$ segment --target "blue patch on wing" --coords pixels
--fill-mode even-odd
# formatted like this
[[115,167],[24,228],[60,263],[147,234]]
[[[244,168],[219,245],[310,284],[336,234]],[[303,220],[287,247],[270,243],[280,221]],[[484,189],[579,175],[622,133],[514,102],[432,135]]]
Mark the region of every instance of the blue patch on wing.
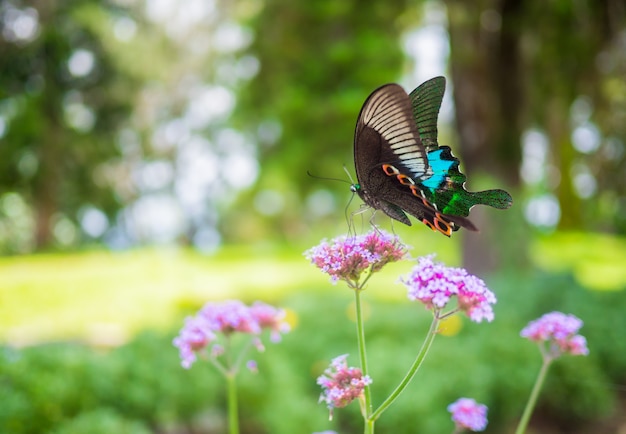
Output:
[[428,163],[433,172],[433,175],[427,179],[421,181],[422,185],[432,190],[436,190],[445,181],[450,169],[456,162],[456,161],[442,159],[441,155],[444,149],[439,149],[437,150],[427,153]]

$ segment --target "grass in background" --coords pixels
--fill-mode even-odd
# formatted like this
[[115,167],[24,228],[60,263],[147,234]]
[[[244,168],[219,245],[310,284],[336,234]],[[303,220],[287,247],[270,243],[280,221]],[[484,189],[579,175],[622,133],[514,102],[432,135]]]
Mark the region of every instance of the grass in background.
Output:
[[300,285],[305,281],[316,278],[315,271],[300,257],[280,258],[254,256],[245,251],[234,252],[228,249],[222,256],[206,257],[186,249],[166,249],[162,250],[137,250],[113,253],[102,251],[68,254],[52,254],[7,258],[0,260],[0,338],[20,344],[41,340],[77,338],[98,339],[122,339],[130,332],[145,328],[161,328],[170,324],[177,315],[182,304],[203,302],[210,299],[275,297]]
[[623,290],[626,286],[626,239],[605,234],[573,233],[555,233],[549,237],[541,238],[534,243],[533,254],[534,261],[540,268],[554,272],[572,272],[578,281],[585,287],[598,290]]
[[[48,432],[69,433],[84,432],[82,426],[107,427],[95,432],[123,431],[122,427],[140,423],[147,429],[183,423],[193,427],[200,419],[215,427],[204,432],[223,432],[222,386],[207,363],[184,372],[171,342],[185,312],[193,312],[206,300],[227,298],[260,299],[289,308],[296,325],[283,341],[259,357],[260,376],[246,375],[241,384],[243,433],[292,433],[294,420],[307,432],[335,428],[344,434],[360,432],[361,427],[352,426],[358,406],[343,409],[330,424],[324,406],[316,404],[319,390],[314,381],[331,358],[343,353],[357,354],[351,310],[352,294],[341,284],[334,286],[302,257],[303,248],[285,249],[252,246],[228,247],[211,257],[183,249],[38,255],[0,259],[0,331],[5,342],[24,345],[53,339],[66,341],[73,339],[114,346],[128,338],[128,344],[104,351],[73,344],[38,345],[20,350],[5,345],[0,354],[0,377],[5,376],[0,391],[0,431],[22,433]],[[586,322],[581,332],[589,339],[590,357],[566,359],[555,366],[542,397],[543,417],[538,416],[537,432],[615,433],[623,418],[608,419],[620,406],[618,394],[626,371],[625,304],[621,291],[589,291],[566,272],[501,270],[486,280],[499,299],[493,325],[460,321],[446,325],[412,386],[381,422],[383,432],[439,432],[450,423],[445,406],[461,395],[474,397],[490,407],[490,432],[506,432],[519,415],[541,361],[535,347],[518,336],[523,325],[551,309],[574,313]],[[405,301],[405,289],[396,280],[411,269],[410,261],[391,264],[373,278],[365,294],[368,347],[378,401],[405,371],[426,331],[429,315],[421,306]],[[596,255],[605,266],[618,266],[623,257],[624,239],[608,242],[601,236],[564,235],[533,245],[533,257],[539,266],[557,270],[573,269]],[[442,247],[423,242],[412,251],[414,255],[426,254],[423,245],[441,253]],[[620,280],[603,274],[596,281],[619,286]],[[437,255],[447,263],[455,264],[453,251]],[[135,335],[142,328],[160,331]],[[455,246],[441,237],[450,250]]]
[[[582,333],[589,339],[591,355],[584,358],[565,358],[555,365],[542,396],[541,412],[532,428],[541,433],[600,434],[616,433],[625,422],[619,412],[618,388],[626,368],[626,343],[622,336],[626,320],[626,300],[617,292],[587,291],[569,276],[537,272],[525,274],[510,272],[490,277],[489,286],[499,293],[494,324],[476,324],[463,319],[456,333],[439,335],[415,381],[380,421],[380,431],[401,434],[451,432],[451,424],[446,406],[460,396],[471,396],[489,406],[489,426],[486,433],[510,432],[521,412],[541,362],[536,346],[519,337],[519,331],[530,320],[554,308],[577,314],[586,321]],[[165,331],[141,333],[125,345],[106,350],[65,343],[23,348],[0,347],[0,431],[21,434],[48,432],[68,434],[85,432],[85,425],[90,433],[130,432],[130,424],[144,427],[132,430],[141,434],[154,430],[184,432],[183,428],[215,434],[225,432],[224,384],[209,363],[199,363],[188,371],[181,368],[176,350],[171,343],[177,327]],[[346,313],[352,296],[337,285],[324,293],[316,282],[286,296],[280,303],[297,313],[299,323],[278,345],[268,344],[266,353],[258,354],[259,375],[243,372],[240,381],[242,434],[292,434],[296,425],[304,433],[333,429],[344,434],[362,433],[356,404],[336,412],[333,422],[328,422],[328,410],[317,402],[320,390],[314,381],[333,357],[349,352],[351,364],[357,363],[354,323]],[[397,276],[377,276],[373,280],[383,285],[375,295],[371,286],[364,295],[368,303],[366,329],[375,401],[379,403],[408,368],[427,330],[431,314],[417,303],[379,300]],[[404,292],[400,286],[392,286],[393,293]]]
[[[238,298],[250,301],[260,299],[280,305],[282,299],[305,290],[322,294],[332,291],[345,291],[346,299],[351,298],[344,286],[331,286],[327,278],[304,259],[301,253],[308,247],[282,248],[265,245],[226,246],[213,256],[202,255],[189,249],[147,249],[122,252],[95,251],[0,258],[0,340],[18,346],[53,340],[83,340],[100,345],[114,345],[123,342],[139,330],[168,328],[180,321],[181,312],[195,309],[205,301]],[[601,234],[557,234],[533,243],[532,258],[539,268],[559,272],[571,270],[582,285],[595,289],[623,289],[626,285],[626,240]],[[370,282],[369,296],[385,300],[404,300],[405,292],[396,282],[399,275],[407,274],[412,265],[406,261],[390,266]],[[411,252],[415,256],[438,251],[438,258],[450,265],[458,264],[457,244],[436,234],[423,233]],[[414,236],[402,233],[402,238],[410,244]]]
[[[209,256],[185,248],[140,249],[123,252],[95,251],[35,255],[0,258],[0,341],[19,346],[54,340],[85,340],[92,344],[109,346],[124,342],[139,330],[167,328],[180,321],[181,311],[194,310],[206,301],[234,298],[246,300],[262,300],[279,304],[285,297],[311,287],[322,292],[336,290],[325,276],[308,263],[302,253],[307,247],[283,248],[266,245],[225,246],[217,254]],[[377,277],[370,287],[383,299],[405,298],[404,292],[397,285],[397,291],[390,291],[386,282],[395,282],[400,274],[409,272],[410,264],[405,262],[385,269],[386,278]],[[425,250],[426,245],[444,252],[439,257],[447,261],[454,255],[456,243],[439,244],[440,240],[434,244],[428,242],[413,250],[413,254],[425,254],[436,250]]]

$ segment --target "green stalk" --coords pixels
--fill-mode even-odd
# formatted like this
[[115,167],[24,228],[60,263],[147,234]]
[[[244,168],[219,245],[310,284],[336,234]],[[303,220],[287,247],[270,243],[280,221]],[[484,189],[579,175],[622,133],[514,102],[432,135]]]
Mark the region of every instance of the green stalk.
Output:
[[550,357],[544,356],[543,363],[532,391],[517,428],[514,434],[523,434],[526,429],[532,413],[536,404],[540,390],[545,380],[547,372],[552,360]]
[[[355,295],[356,315],[357,336],[362,375],[365,377],[368,373],[367,358],[365,344],[365,337],[363,321],[363,315],[360,296],[361,292],[360,288],[355,288],[354,291]],[[366,385],[364,391],[365,400],[364,411],[364,419],[368,420],[372,410],[372,403],[370,386]],[[368,432],[367,427],[365,433],[373,433],[373,425],[372,430]]]
[[387,399],[382,403],[378,409],[371,414],[370,418],[373,422],[383,413],[404,390],[408,385],[421,365],[427,354],[434,340],[439,323],[440,320],[438,316],[438,312],[436,312],[427,335],[415,360],[406,375],[401,382]]
[[229,434],[239,434],[238,411],[237,393],[236,384],[236,376],[234,372],[230,372],[230,373],[226,375],[228,394],[228,416]]

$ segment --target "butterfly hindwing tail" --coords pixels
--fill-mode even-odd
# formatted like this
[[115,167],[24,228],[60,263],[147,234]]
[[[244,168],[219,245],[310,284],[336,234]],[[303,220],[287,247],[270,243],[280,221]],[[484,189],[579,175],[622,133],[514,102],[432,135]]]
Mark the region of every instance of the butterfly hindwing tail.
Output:
[[471,208],[476,205],[485,205],[500,209],[510,208],[513,200],[508,192],[499,189],[474,192],[467,191],[464,185],[467,177],[459,169],[459,161],[452,153],[449,147],[441,146],[436,150],[428,153],[428,160],[433,172],[432,177],[422,183],[426,187],[425,192],[426,196],[441,209],[442,213],[458,216],[468,216]]

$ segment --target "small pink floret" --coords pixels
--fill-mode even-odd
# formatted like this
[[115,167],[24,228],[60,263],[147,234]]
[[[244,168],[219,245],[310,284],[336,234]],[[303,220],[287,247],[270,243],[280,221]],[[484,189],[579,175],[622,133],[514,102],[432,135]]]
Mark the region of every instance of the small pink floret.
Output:
[[587,347],[586,339],[581,335],[577,334],[583,324],[582,320],[573,315],[555,311],[543,315],[543,316],[531,322],[521,331],[520,335],[532,341],[540,343],[547,343],[550,347],[550,353],[553,357],[557,357],[562,354],[583,355],[588,355],[589,351]]
[[381,231],[372,231],[365,235],[348,237],[336,237],[329,242],[325,240],[318,245],[306,251],[305,256],[319,269],[330,276],[333,283],[342,280],[354,283],[358,282],[362,274],[367,271],[375,272],[381,270],[387,263],[399,261],[404,258],[407,252],[407,247],[400,242],[398,238]]
[[494,293],[489,290],[481,279],[468,273],[464,268],[447,267],[440,263],[433,261],[433,256],[426,256],[418,259],[418,263],[407,277],[401,280],[408,289],[408,299],[415,301],[419,301],[424,304],[427,309],[434,310],[443,310],[452,299],[456,296],[458,309],[467,314],[472,321],[479,322],[483,320],[491,322],[494,318],[492,306],[497,301]]
[[458,428],[464,429],[468,429],[472,431],[483,431],[487,425],[487,408],[485,405],[477,403],[474,399],[466,398],[461,398],[448,406],[448,410],[452,415],[452,419]]
[[196,316],[187,318],[184,325],[179,334],[174,340],[174,346],[179,348],[182,366],[188,368],[196,361],[198,353],[208,350],[208,356],[216,358],[224,353],[224,347],[219,343],[220,335],[225,336],[235,333],[251,334],[253,338],[253,343],[260,351],[264,348],[259,336],[264,329],[270,330],[271,340],[276,342],[280,340],[280,334],[288,332],[289,327],[285,320],[285,311],[260,302],[255,302],[251,307],[238,300],[228,300],[221,302],[209,302],[202,307]]

